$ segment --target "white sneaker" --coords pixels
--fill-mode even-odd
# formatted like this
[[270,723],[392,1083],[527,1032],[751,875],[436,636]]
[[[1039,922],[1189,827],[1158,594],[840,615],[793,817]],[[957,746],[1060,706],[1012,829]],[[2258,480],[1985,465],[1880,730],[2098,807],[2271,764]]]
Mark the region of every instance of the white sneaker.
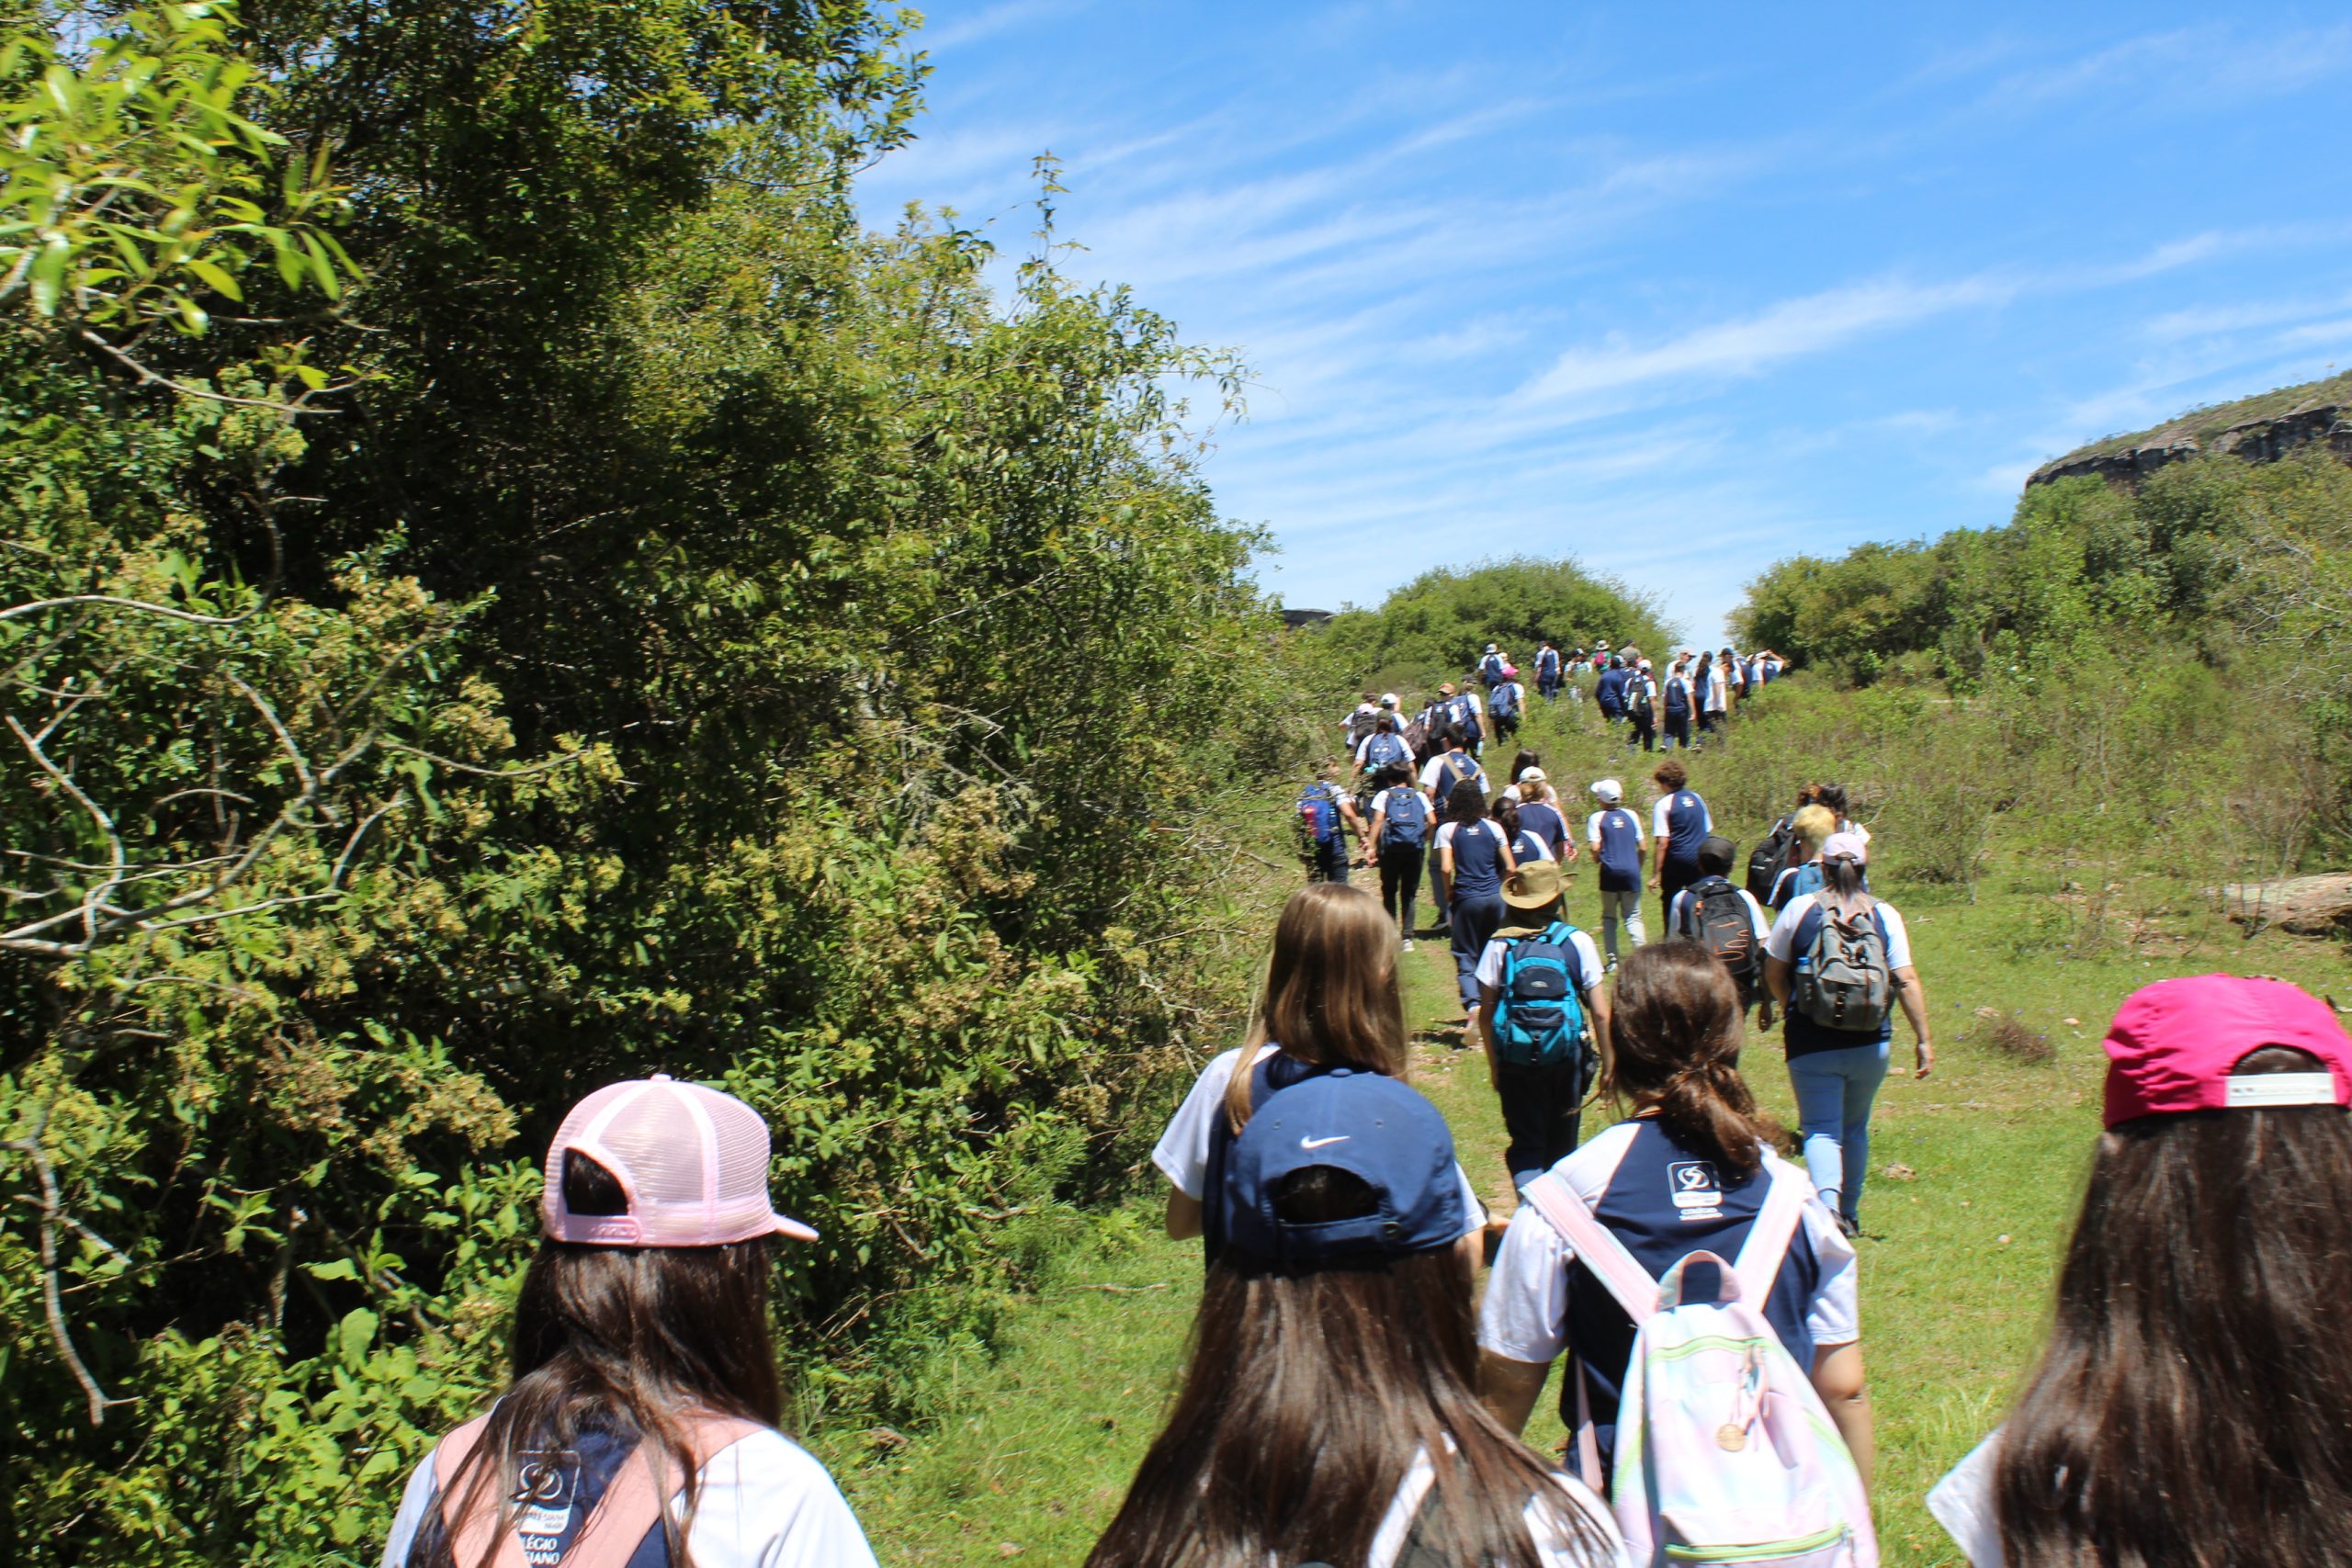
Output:
[[1414,942],[1410,937],[1402,940],[1402,951],[1408,953],[1415,951]]

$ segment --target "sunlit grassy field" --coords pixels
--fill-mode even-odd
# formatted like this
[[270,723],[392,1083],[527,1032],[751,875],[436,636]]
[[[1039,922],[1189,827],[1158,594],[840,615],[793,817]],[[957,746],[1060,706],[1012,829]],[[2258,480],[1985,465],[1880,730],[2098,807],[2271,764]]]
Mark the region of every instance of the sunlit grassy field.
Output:
[[[2133,987],[2164,976],[2220,970],[2275,975],[2343,995],[2348,980],[2340,944],[2290,937],[2215,935],[2069,951],[2045,878],[2028,865],[1995,869],[1972,901],[1955,890],[1882,887],[1908,919],[1939,1049],[1939,1070],[1924,1083],[1893,1077],[1879,1101],[1863,1214],[1861,1318],[1881,1448],[1874,1507],[1888,1562],[1923,1565],[1960,1561],[1922,1502],[1936,1479],[1996,1422],[2041,1336],[2053,1274],[2098,1126],[2099,1036],[2116,1003]],[[971,1563],[1021,1557],[1057,1564],[1080,1562],[1118,1501],[1153,1433],[1182,1360],[1200,1273],[1198,1247],[1161,1237],[1156,1190],[1099,1223],[1016,1320],[1002,1355],[953,1367],[935,1423],[883,1447],[863,1433],[817,1434],[886,1562]],[[1441,942],[1426,941],[1404,962],[1408,1012],[1418,1027],[1417,1082],[1447,1114],[1464,1163],[1494,1208],[1510,1210],[1501,1122],[1477,1053],[1453,1049],[1452,963]],[[1565,796],[1617,758],[1560,716],[1544,716],[1543,747]],[[1753,1033],[1745,1066],[1765,1111],[1794,1124],[1778,1033]],[[1994,1043],[1979,1009],[2005,1010],[2052,1048],[2048,1061],[2031,1062]],[[1547,1393],[1529,1440],[1555,1449],[1563,1436]],[[1589,864],[1571,893],[1571,916],[1598,922]],[[1605,1104],[1587,1112],[1587,1135],[1614,1120]],[[1897,1025],[1896,1064],[1908,1061],[1907,1028]],[[1725,824],[1746,843],[1762,824]]]

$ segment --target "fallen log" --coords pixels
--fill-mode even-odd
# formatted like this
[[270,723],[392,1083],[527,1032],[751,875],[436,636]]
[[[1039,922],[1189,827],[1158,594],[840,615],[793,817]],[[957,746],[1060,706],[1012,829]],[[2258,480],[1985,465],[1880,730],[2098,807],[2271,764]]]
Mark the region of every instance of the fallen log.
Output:
[[2327,934],[2352,922],[2352,873],[2326,873],[2263,883],[2240,883],[2208,890],[2209,895],[2219,899],[2228,919],[2256,931],[2274,925],[2301,934]]

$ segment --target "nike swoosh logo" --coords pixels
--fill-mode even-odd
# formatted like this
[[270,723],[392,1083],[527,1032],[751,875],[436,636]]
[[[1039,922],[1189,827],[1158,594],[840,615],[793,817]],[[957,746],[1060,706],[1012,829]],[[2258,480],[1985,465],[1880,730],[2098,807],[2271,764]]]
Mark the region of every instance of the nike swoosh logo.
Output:
[[1301,1137],[1301,1148],[1312,1150],[1344,1141],[1349,1141],[1349,1135],[1339,1135],[1321,1139],[1311,1139]]

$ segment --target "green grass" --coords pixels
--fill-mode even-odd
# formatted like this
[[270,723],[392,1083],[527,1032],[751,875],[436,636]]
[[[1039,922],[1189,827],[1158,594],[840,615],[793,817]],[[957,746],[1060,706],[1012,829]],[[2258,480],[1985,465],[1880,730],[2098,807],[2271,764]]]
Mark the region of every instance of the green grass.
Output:
[[[2025,867],[1984,880],[1975,903],[1939,888],[1887,888],[1909,920],[1940,1053],[1931,1079],[1891,1078],[1878,1103],[1861,1247],[1863,1334],[1881,1447],[1874,1507],[1887,1562],[1910,1566],[1959,1562],[1922,1502],[1931,1483],[1999,1420],[2042,1335],[2053,1274],[2098,1130],[2102,1027],[2123,995],[2155,977],[2215,969],[2275,975],[2340,996],[2348,981],[2341,946],[2279,936],[2070,953],[2042,883]],[[1155,1429],[1180,1367],[1201,1274],[1197,1243],[1170,1244],[1158,1232],[1158,1191],[1100,1221],[1019,1314],[997,1359],[957,1363],[946,1375],[936,1421],[902,1442],[858,1432],[820,1433],[814,1446],[835,1469],[886,1562],[1080,1562],[1118,1501]],[[1510,1209],[1500,1118],[1476,1052],[1455,1052],[1441,1024],[1457,1016],[1450,958],[1441,943],[1424,942],[1404,962],[1407,1008],[1419,1031],[1416,1081],[1447,1114],[1465,1167],[1492,1206]],[[1564,705],[1530,727],[1580,828],[1585,784],[1610,770],[1634,785],[1647,767],[1625,763]],[[2056,1045],[2051,1062],[2029,1066],[1979,1040],[1978,1007],[2006,1009]],[[1764,1109],[1792,1126],[1793,1111],[1777,1034],[1755,1034],[1745,1059]],[[1579,924],[1598,920],[1589,862],[1569,897]],[[1547,1393],[1528,1439],[1553,1449],[1564,1438]],[[1614,1120],[1605,1105],[1587,1114],[1588,1136]],[[1898,1027],[1897,1062],[1907,1059],[1907,1030]]]

